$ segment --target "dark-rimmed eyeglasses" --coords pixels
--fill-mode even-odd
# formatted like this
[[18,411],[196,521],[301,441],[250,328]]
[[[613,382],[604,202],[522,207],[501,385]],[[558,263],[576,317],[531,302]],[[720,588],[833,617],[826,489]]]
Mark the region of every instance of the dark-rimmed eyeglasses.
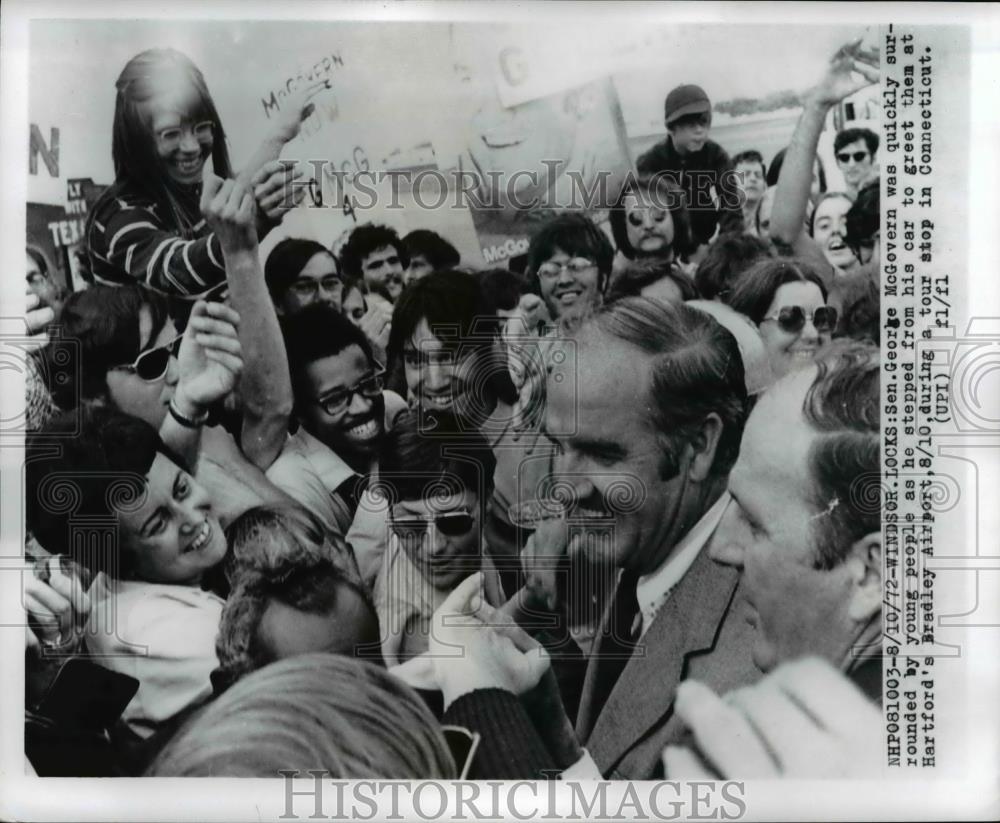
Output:
[[331,416],[342,414],[349,406],[355,394],[359,394],[368,399],[376,399],[384,389],[385,370],[380,370],[364,378],[352,387],[333,391],[322,397],[315,400],[316,404],[326,413]]
[[853,159],[854,163],[860,163],[869,156],[869,152],[865,151],[859,151],[851,153],[845,152],[836,154],[837,160],[841,163],[846,163]]
[[804,328],[807,318],[810,319],[817,331],[821,333],[832,332],[836,326],[838,316],[836,308],[828,306],[821,306],[811,312],[807,312],[800,306],[784,306],[776,313],[764,317],[762,322],[772,320],[776,321],[781,330],[790,334],[797,334]]
[[162,346],[142,352],[133,363],[111,367],[113,371],[122,371],[133,373],[145,382],[155,382],[163,378],[166,374],[171,356],[176,357],[184,334],[181,334]]

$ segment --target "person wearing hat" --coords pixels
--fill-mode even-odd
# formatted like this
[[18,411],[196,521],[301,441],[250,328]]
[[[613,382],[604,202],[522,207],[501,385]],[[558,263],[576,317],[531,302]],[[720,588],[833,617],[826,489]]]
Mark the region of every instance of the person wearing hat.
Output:
[[[708,244],[718,228],[720,232],[743,231],[740,191],[730,157],[722,147],[708,138],[711,122],[711,102],[702,87],[685,83],[672,89],[665,99],[665,121],[667,137],[638,158],[637,167],[640,174],[655,174],[663,172],[673,176],[686,193],[694,245],[700,247]],[[697,251],[694,257],[701,258]]]

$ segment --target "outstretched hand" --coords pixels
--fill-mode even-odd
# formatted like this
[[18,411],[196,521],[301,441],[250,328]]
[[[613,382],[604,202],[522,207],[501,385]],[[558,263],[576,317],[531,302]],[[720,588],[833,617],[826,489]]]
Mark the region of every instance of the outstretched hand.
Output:
[[783,664],[754,686],[738,690],[721,699],[700,682],[684,681],[677,689],[676,712],[692,732],[699,752],[716,771],[716,775],[692,750],[668,745],[662,757],[668,779],[707,779],[842,778],[871,778],[880,774],[883,758],[881,713],[854,684],[827,662],[814,657]]
[[828,106],[835,105],[847,97],[868,86],[879,82],[880,76],[877,54],[866,52],[862,46],[862,39],[861,38],[840,48],[832,57],[824,75],[812,92],[813,98],[817,103]]
[[276,142],[286,143],[298,136],[303,122],[315,111],[315,104],[313,100],[320,92],[331,88],[329,80],[322,80],[303,86],[285,100],[283,104],[271,131],[271,136]]
[[213,404],[223,399],[234,390],[243,367],[242,350],[237,331],[239,316],[235,311],[222,303],[199,301],[193,307],[182,339],[178,356],[179,378],[173,401],[181,413],[195,418],[204,413]]
[[200,203],[201,212],[209,226],[217,235],[225,255],[244,250],[256,250],[258,240],[256,226],[255,202],[249,186],[238,180],[224,180],[213,173],[206,164],[203,173],[203,185]]
[[549,668],[550,660],[544,649],[521,629],[511,623],[499,619],[486,603],[482,593],[482,573],[477,573],[466,579],[452,592],[433,617],[428,653],[433,660],[436,676],[446,708],[459,697],[477,689],[500,688],[519,695],[535,687]]

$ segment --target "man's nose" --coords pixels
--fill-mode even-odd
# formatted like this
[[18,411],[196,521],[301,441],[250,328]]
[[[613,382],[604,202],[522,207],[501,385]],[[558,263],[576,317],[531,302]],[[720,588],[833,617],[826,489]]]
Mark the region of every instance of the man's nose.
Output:
[[430,528],[427,542],[428,550],[433,558],[444,554],[448,544],[448,538],[444,535],[436,528]]
[[452,375],[452,367],[441,363],[431,362],[424,367],[423,381],[427,389],[438,390],[450,386]]
[[353,416],[365,414],[371,411],[372,405],[372,401],[359,392],[353,392],[348,408],[348,412]]

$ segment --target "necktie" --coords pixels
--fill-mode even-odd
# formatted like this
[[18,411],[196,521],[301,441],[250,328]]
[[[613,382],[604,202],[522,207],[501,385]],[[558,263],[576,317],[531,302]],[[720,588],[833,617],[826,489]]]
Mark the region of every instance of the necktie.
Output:
[[598,676],[595,686],[595,706],[603,706],[636,648],[639,631],[639,607],[636,594],[638,576],[626,570],[620,577],[609,619],[604,626],[592,653],[597,655]]

